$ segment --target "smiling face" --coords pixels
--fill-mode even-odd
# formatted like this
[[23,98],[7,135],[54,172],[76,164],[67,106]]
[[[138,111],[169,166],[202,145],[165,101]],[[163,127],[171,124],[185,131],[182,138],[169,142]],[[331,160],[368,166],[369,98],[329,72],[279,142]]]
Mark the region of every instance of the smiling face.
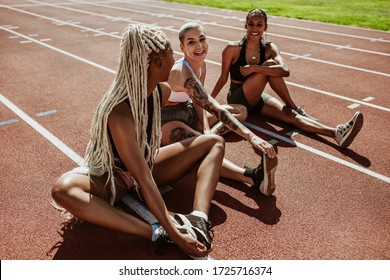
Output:
[[267,29],[267,16],[263,9],[254,9],[249,12],[246,18],[246,22],[245,27],[247,31],[247,38],[250,39],[255,39],[259,40],[263,34]]
[[191,60],[202,61],[206,58],[208,50],[208,44],[206,38],[205,32],[201,26],[196,26],[185,31],[180,39],[181,42],[180,47],[185,56],[186,60]]

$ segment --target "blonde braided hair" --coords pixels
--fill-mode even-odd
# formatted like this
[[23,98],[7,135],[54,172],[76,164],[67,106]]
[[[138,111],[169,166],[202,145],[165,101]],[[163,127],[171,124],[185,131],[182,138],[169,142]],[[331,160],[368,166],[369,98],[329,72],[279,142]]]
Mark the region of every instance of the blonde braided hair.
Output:
[[136,139],[140,149],[145,152],[145,158],[150,168],[153,168],[154,159],[160,146],[161,134],[161,126],[160,99],[157,87],[153,90],[153,111],[152,129],[149,144],[147,140],[148,109],[147,106],[147,72],[150,60],[153,55],[163,55],[170,44],[165,34],[158,27],[135,24],[131,24],[125,29],[121,44],[121,48],[119,66],[114,80],[111,86],[102,99],[93,118],[90,133],[90,140],[86,149],[85,160],[84,164],[90,168],[90,174],[101,176],[108,171],[108,177],[106,185],[111,181],[111,204],[113,204],[115,199],[115,182],[113,174],[114,162],[114,156],[109,137],[108,128],[108,119],[109,115],[115,106],[127,99],[129,100],[132,115],[134,119]]

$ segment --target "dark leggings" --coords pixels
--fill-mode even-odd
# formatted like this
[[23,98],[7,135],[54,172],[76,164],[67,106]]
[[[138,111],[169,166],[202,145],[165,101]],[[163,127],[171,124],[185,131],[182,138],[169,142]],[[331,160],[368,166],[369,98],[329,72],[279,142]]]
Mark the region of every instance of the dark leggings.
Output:
[[272,96],[268,94],[263,92],[260,99],[256,104],[252,105],[249,104],[245,96],[243,89],[243,84],[233,83],[231,83],[229,91],[227,95],[227,102],[230,104],[240,104],[244,105],[247,109],[248,113],[261,113],[262,110],[264,106]]

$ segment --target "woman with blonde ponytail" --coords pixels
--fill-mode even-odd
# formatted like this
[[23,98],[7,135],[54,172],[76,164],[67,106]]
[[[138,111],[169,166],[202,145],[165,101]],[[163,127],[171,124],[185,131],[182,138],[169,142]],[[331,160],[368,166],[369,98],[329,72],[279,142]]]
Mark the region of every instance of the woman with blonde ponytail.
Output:
[[[160,104],[162,99],[169,95],[171,90],[166,82],[174,62],[173,51],[166,35],[159,28],[143,25],[129,25],[125,30],[121,44],[119,67],[113,82],[101,101],[93,118],[90,133],[90,140],[87,146],[84,165],[67,172],[58,179],[52,190],[54,201],[75,217],[105,227],[150,239],[153,241],[170,239],[189,255],[199,257],[206,256],[211,248],[212,237],[208,215],[211,202],[219,177],[224,151],[224,139],[215,135],[203,135],[160,148],[161,130]],[[175,218],[171,217],[157,187],[175,182],[194,168],[198,169],[195,195],[192,212],[187,215],[175,214]],[[137,186],[145,202],[159,223],[150,225],[139,219],[113,207],[126,193],[131,188]],[[196,227],[191,224],[195,218],[197,222]]]

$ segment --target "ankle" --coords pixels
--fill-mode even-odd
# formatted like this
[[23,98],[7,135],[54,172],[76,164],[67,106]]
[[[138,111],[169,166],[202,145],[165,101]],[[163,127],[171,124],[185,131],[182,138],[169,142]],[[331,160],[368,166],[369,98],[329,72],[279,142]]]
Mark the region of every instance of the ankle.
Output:
[[154,242],[155,241],[160,237],[161,233],[161,231],[159,231],[160,224],[159,223],[155,223],[151,225],[152,229],[152,236],[151,240]]
[[189,214],[205,219],[207,222],[208,220],[208,215],[204,212],[198,210],[194,210]]

